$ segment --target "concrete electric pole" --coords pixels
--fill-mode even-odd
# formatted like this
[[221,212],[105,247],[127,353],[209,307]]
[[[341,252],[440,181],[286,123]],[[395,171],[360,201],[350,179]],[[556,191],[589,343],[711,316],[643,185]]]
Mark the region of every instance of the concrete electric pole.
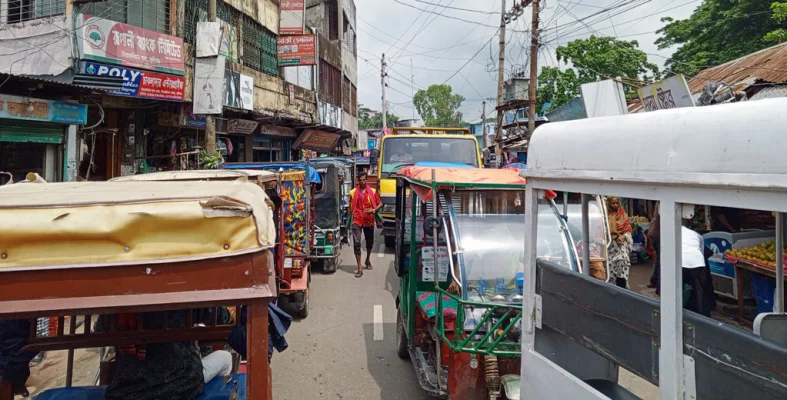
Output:
[[[208,154],[212,156],[216,150],[215,146],[216,142],[215,119],[213,115],[210,114],[206,115],[205,140],[205,149]],[[217,0],[208,0],[208,22],[216,22],[217,18]]]
[[502,160],[503,112],[502,107],[504,103],[503,100],[505,60],[505,38],[506,16],[506,0],[501,0],[501,17],[499,37],[498,82],[497,105],[498,106],[495,142],[496,159],[498,163]]
[[539,44],[539,14],[540,0],[532,1],[532,17],[531,38],[530,61],[530,67],[529,88],[528,95],[529,99],[528,132],[529,137],[533,134],[535,127],[536,109],[537,105],[536,92],[537,75],[538,71],[537,64]]
[[381,75],[382,97],[382,115],[383,129],[387,128],[387,112],[386,89],[386,75],[387,77],[386,68],[385,55],[383,52],[381,62]]
[[482,143],[481,148],[486,150],[487,146],[487,134],[486,113],[486,102],[485,99],[482,103],[482,133],[483,131],[482,138]]

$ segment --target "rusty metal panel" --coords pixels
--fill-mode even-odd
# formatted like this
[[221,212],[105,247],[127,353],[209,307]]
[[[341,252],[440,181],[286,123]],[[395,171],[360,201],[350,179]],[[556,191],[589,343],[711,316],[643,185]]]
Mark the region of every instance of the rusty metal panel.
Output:
[[759,80],[778,83],[787,81],[787,71],[784,67],[787,62],[787,42],[748,55],[715,67],[705,69],[701,71],[688,82],[691,93],[695,94],[701,92],[707,82],[723,82],[729,84],[736,90],[744,89]]

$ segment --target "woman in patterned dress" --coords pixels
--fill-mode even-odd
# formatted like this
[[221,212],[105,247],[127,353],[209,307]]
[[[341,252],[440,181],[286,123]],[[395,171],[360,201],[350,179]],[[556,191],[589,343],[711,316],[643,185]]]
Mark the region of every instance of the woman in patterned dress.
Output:
[[620,197],[615,196],[611,196],[607,198],[607,204],[609,223],[611,234],[612,242],[609,248],[609,267],[610,275],[607,281],[623,288],[628,288],[628,280],[631,263],[630,262],[630,253],[633,245],[632,234],[632,227],[629,220],[629,217],[621,205]]

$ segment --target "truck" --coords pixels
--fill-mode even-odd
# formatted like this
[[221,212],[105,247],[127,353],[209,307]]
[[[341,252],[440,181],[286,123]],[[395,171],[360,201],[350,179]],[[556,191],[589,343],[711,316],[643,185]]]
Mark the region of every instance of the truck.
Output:
[[481,169],[483,165],[483,159],[477,141],[468,128],[417,127],[409,126],[392,128],[391,134],[383,136],[380,141],[380,150],[377,162],[377,189],[383,204],[381,214],[383,221],[383,232],[385,247],[390,248],[395,248],[395,236],[396,222],[395,218],[396,202],[396,180],[394,176],[397,171],[404,167],[414,165],[419,162],[434,162],[462,164]]

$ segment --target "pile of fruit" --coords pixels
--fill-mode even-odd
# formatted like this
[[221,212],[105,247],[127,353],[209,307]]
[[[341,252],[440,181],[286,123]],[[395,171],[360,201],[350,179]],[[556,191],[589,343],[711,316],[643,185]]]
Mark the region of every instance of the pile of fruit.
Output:
[[[764,242],[751,247],[727,250],[725,253],[731,261],[735,261],[740,260],[767,268],[774,269],[776,264],[776,256],[775,241],[771,240],[771,241]],[[785,255],[785,260],[784,264],[787,265],[787,246],[784,253]]]

